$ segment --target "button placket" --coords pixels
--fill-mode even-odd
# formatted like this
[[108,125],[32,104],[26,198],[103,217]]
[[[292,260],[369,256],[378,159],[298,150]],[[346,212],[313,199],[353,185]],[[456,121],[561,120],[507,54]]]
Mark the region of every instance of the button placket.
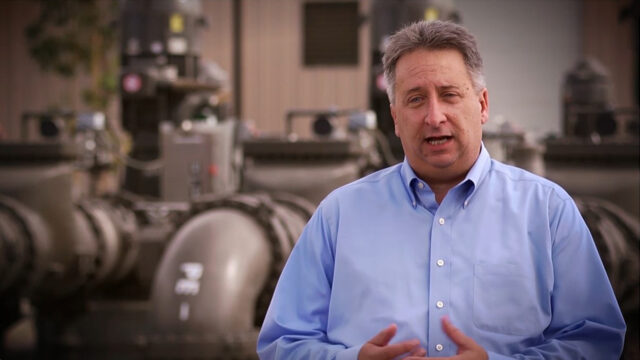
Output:
[[433,313],[429,320],[429,332],[432,343],[432,351],[436,351],[441,354],[448,353],[449,349],[445,350],[449,343],[447,336],[443,331],[440,319],[444,316],[449,316],[449,308],[451,280],[450,266],[445,266],[449,260],[451,255],[451,248],[453,239],[451,225],[452,218],[453,214],[450,214],[449,202],[444,200],[433,219],[433,226],[432,230],[430,262],[431,266],[430,276],[431,282],[429,293],[430,293],[430,311]]

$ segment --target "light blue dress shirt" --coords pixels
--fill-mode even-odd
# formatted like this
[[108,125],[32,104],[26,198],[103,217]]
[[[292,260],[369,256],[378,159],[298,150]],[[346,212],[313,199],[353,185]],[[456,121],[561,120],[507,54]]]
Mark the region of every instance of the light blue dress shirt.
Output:
[[517,168],[492,160],[483,145],[478,159],[463,181],[451,189],[439,205],[427,184],[416,176],[407,161],[377,172],[338,189],[325,198],[309,222],[292,252],[282,273],[258,339],[258,353],[262,359],[356,359],[361,345],[391,323],[397,324],[398,330],[391,343],[417,338],[430,356],[453,356],[458,349],[442,330],[441,317],[448,316],[452,323],[486,349],[492,359],[618,359],[623,347],[625,324],[606,274],[588,229],[570,196],[558,186],[547,180]]

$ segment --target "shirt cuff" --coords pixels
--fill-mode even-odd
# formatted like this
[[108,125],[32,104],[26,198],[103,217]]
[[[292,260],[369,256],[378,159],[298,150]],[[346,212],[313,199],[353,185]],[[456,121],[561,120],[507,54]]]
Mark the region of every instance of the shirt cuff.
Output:
[[335,359],[338,360],[357,360],[359,352],[362,346],[363,345],[359,345],[357,346],[351,347],[337,353]]

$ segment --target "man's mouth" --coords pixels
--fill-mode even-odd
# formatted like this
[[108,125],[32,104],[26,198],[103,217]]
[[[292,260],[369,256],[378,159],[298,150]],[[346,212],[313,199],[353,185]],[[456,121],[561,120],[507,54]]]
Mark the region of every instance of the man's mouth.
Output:
[[438,136],[434,137],[427,137],[426,140],[430,145],[439,145],[443,144],[453,137],[450,136]]

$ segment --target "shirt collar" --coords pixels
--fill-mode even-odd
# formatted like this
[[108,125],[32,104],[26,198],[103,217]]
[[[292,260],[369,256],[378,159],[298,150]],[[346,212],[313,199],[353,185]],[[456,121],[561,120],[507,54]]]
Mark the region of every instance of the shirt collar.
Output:
[[[474,193],[480,183],[486,176],[489,170],[491,160],[490,155],[482,142],[480,153],[476,161],[471,168],[464,179],[457,186],[469,182],[472,184],[465,198],[464,206],[468,205],[468,201]],[[416,206],[418,200],[412,186],[416,181],[421,181],[417,176],[409,164],[406,155],[400,169],[403,184],[410,200],[414,208]]]
[[417,201],[416,195],[412,189],[412,183],[419,180],[415,173],[409,164],[406,155],[402,164],[400,171],[402,179],[402,182],[408,195],[409,195],[409,199],[413,207],[415,208]]
[[478,158],[470,170],[465,178],[461,183],[465,183],[468,179],[473,185],[467,197],[467,199],[471,197],[477,188],[480,183],[486,176],[489,170],[491,160],[490,155],[484,145],[482,142],[480,154]]

